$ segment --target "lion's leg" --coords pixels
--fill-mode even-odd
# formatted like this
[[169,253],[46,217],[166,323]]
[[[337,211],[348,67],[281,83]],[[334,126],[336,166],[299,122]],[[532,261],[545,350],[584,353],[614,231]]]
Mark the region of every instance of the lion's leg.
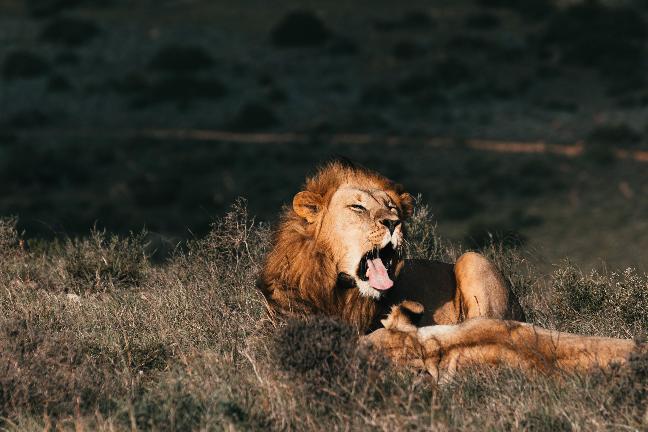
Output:
[[493,263],[482,255],[474,252],[468,252],[459,257],[455,265],[455,274],[457,286],[457,296],[456,303],[463,312],[464,320],[476,317],[501,318],[507,318],[508,304],[508,291],[500,273]]

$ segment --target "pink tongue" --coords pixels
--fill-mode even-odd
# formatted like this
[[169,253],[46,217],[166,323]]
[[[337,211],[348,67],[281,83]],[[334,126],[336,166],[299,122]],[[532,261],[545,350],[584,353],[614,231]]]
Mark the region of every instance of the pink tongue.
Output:
[[367,261],[368,267],[366,275],[369,279],[369,284],[374,288],[380,290],[387,290],[393,286],[393,281],[389,278],[387,270],[379,257],[375,259],[369,260]]

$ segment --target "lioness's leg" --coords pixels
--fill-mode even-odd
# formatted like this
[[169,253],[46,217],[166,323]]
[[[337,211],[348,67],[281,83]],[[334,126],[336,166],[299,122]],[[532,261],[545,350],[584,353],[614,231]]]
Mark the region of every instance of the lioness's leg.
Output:
[[492,262],[480,254],[473,252],[469,252],[460,256],[455,265],[455,274],[457,286],[457,297],[455,303],[462,309],[464,320],[475,317],[502,318],[507,318],[509,297],[507,288],[499,271]]

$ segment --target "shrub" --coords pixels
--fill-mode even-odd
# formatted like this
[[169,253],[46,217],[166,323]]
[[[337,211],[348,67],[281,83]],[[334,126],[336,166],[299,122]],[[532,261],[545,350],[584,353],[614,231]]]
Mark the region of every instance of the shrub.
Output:
[[50,76],[47,85],[47,89],[52,92],[64,92],[70,90],[72,87],[70,81],[64,76],[60,74],[54,74]]
[[146,231],[136,235],[132,234],[126,238],[120,238],[115,235],[107,235],[105,231],[94,229],[88,239],[67,239],[57,247],[61,265],[69,290],[77,294],[82,294],[88,292],[101,292],[124,288],[136,288],[143,280],[149,267],[146,251]]
[[288,388],[279,397],[299,397],[298,410],[304,409],[316,416],[353,416],[361,405],[365,410],[381,406],[385,392],[389,392],[390,363],[383,356],[373,350],[367,345],[359,344],[358,335],[349,326],[329,317],[310,317],[305,320],[289,320],[284,326],[277,329],[270,344],[268,361],[275,366],[269,372],[271,377]]
[[77,46],[85,44],[100,34],[100,28],[92,21],[83,18],[65,17],[60,17],[52,20],[44,27],[40,35],[40,39],[45,42],[67,46]]
[[543,41],[545,45],[557,49],[563,63],[596,68],[609,77],[624,80],[639,73],[644,65],[644,50],[643,45],[648,35],[645,22],[642,16],[629,7],[608,7],[595,0],[575,4],[566,8],[551,19],[545,31]]
[[7,55],[3,63],[2,74],[5,79],[10,80],[39,77],[45,75],[50,69],[48,62],[40,56],[29,51],[13,51]]
[[214,61],[211,55],[203,48],[198,46],[171,44],[161,48],[154,56],[149,63],[149,67],[152,69],[173,72],[189,72],[204,69],[208,69],[214,65]]
[[453,262],[458,256],[458,250],[451,244],[442,240],[437,232],[436,220],[433,216],[429,207],[422,204],[421,196],[416,197],[416,203],[413,214],[407,223],[406,227],[407,231],[406,254],[407,258],[416,258],[438,260],[448,262]]
[[555,292],[553,303],[557,324],[569,331],[588,333],[591,325],[585,322],[595,323],[603,334],[617,336],[624,329],[631,334],[639,335],[648,333],[648,293],[645,289],[648,285],[648,276],[629,268],[621,272],[605,272],[594,270],[585,274],[567,261],[553,272],[552,285]]
[[38,109],[34,108],[35,109],[28,109],[22,110],[12,113],[5,123],[8,125],[15,128],[32,128],[45,126],[50,124],[54,121],[51,116]]
[[271,40],[274,45],[278,47],[284,48],[305,47],[320,46],[329,40],[332,34],[323,21],[316,15],[309,11],[301,10],[289,13],[275,26],[271,33]]

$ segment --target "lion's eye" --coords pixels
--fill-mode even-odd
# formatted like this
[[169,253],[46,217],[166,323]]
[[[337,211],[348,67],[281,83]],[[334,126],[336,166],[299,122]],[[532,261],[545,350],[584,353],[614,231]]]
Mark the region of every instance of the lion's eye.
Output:
[[363,206],[359,204],[353,204],[348,207],[357,212],[362,212],[366,211],[366,208]]

